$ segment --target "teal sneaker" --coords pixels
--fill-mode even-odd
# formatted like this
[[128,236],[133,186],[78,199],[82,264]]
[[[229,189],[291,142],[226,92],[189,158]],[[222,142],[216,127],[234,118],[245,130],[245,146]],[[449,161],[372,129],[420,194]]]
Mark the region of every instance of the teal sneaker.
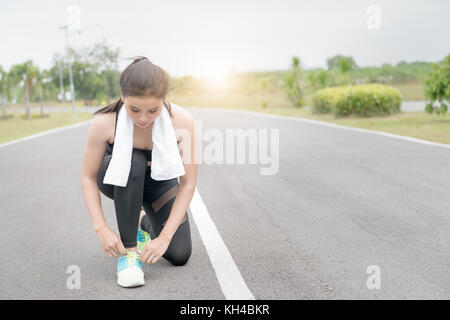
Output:
[[138,253],[132,251],[128,251],[127,255],[123,255],[118,259],[117,270],[117,274],[118,278],[117,282],[120,286],[125,287],[132,287],[141,286],[145,284],[144,275],[142,268],[142,263],[139,259]]
[[137,238],[137,249],[140,254],[142,250],[147,243],[151,241],[149,233],[143,230],[139,227],[138,229]]

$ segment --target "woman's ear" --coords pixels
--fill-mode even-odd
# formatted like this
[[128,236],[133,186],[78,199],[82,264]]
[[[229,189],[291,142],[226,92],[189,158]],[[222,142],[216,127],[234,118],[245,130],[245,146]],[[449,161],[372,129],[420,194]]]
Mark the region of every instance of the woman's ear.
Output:
[[121,90],[120,88],[121,94],[121,100],[123,104],[124,102],[124,98]]

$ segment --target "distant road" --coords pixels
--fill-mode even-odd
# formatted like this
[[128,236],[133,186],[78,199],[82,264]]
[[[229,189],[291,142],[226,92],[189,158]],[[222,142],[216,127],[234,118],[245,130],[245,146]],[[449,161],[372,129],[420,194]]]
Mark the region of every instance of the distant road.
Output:
[[418,112],[425,111],[426,101],[422,101],[418,100],[420,101],[403,101],[401,106],[401,110],[405,112]]

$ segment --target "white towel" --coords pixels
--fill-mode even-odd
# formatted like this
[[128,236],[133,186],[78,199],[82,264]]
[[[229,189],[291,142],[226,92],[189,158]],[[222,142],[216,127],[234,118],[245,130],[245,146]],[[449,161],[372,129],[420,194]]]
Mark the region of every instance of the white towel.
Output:
[[[169,180],[184,175],[185,171],[178,147],[175,133],[169,113],[164,104],[160,113],[155,119],[152,130],[152,142],[153,140],[151,171],[151,177],[155,180]],[[128,179],[131,167],[131,163],[133,147],[133,136],[134,128],[133,121],[129,116],[123,104],[118,114],[116,132],[112,156],[103,181],[104,184],[111,184],[123,187],[127,186]]]

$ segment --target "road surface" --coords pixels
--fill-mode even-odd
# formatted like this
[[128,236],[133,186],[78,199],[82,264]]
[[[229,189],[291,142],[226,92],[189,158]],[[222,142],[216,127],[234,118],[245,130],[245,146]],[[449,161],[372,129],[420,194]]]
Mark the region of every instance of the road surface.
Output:
[[[202,125],[203,133],[214,128],[225,134],[225,129],[240,128],[261,132],[267,129],[279,129],[279,170],[273,175],[261,175],[262,164],[200,164],[197,189],[244,282],[255,299],[450,299],[450,148],[404,140],[391,137],[280,117],[217,109],[187,108]],[[85,124],[0,148],[0,215],[2,219],[0,226],[0,299],[226,299],[225,293],[190,210],[193,250],[191,258],[185,266],[177,267],[162,259],[155,265],[145,265],[146,286],[127,290],[116,285],[116,260],[108,258],[101,249],[84,202],[80,184],[80,173],[89,124]],[[107,222],[117,231],[113,201],[102,195],[102,202]],[[68,289],[69,266],[79,267],[81,289]],[[369,289],[367,282],[375,275],[380,289]],[[204,148],[210,143],[204,140]]]

